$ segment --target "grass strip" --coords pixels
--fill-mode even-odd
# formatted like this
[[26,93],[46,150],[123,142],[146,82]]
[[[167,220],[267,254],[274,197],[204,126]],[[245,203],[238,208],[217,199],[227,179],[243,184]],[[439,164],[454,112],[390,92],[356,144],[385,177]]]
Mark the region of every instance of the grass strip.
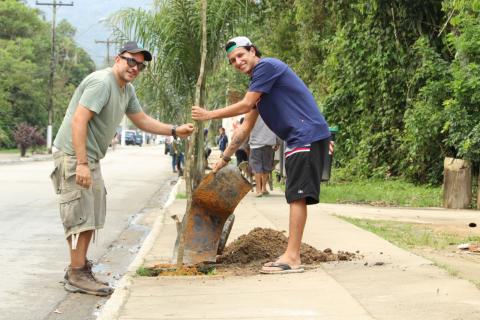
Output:
[[[335,169],[331,181],[322,183],[321,187],[320,202],[324,203],[367,204],[377,206],[420,207],[442,207],[442,190],[441,186],[418,185],[399,179],[364,179],[348,181],[335,179]],[[277,181],[276,177],[274,177],[274,187],[285,192],[285,184]]]
[[187,199],[186,193],[182,193],[180,192],[176,194],[176,199]]
[[342,203],[365,204],[380,206],[395,206],[418,207],[441,207],[442,191],[441,187],[422,186],[418,186],[408,182],[400,180],[358,180],[360,181],[326,183],[321,185],[321,202],[326,203]]

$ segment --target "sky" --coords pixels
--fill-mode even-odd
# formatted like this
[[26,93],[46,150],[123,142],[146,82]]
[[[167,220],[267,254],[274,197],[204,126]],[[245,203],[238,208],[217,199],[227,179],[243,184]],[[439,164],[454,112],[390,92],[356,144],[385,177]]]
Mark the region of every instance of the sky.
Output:
[[[110,35],[108,28],[100,21],[119,10],[130,7],[149,9],[152,7],[152,0],[56,0],[57,4],[61,2],[68,4],[73,2],[74,6],[57,6],[57,15],[56,19],[57,23],[63,19],[67,20],[71,24],[78,30],[75,37],[77,45],[87,51],[90,56],[99,67],[103,64],[106,58],[107,52],[106,44],[96,44],[95,40],[105,41]],[[27,5],[40,9],[45,15],[45,19],[51,22],[52,16],[52,6],[40,5],[36,5],[37,1],[41,3],[53,3],[53,0],[26,0]],[[111,56],[115,54],[115,48],[111,47],[110,52]]]

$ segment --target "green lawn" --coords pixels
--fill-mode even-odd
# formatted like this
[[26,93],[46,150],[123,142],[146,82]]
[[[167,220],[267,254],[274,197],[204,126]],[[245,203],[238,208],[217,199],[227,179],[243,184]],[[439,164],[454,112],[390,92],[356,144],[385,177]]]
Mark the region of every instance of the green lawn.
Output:
[[382,206],[397,206],[420,207],[439,207],[442,203],[442,187],[420,186],[400,180],[360,180],[362,181],[340,182],[326,183],[321,185],[321,202],[326,203],[344,203],[367,204]]
[[[437,186],[417,185],[398,179],[378,180],[380,179],[369,179],[349,181],[335,181],[335,170],[332,174],[333,178],[331,182],[322,183],[320,201],[323,203],[337,203],[368,204],[378,206],[396,206],[419,207],[438,207],[442,206],[442,186]],[[285,191],[285,185],[277,182],[275,178],[274,187]]]

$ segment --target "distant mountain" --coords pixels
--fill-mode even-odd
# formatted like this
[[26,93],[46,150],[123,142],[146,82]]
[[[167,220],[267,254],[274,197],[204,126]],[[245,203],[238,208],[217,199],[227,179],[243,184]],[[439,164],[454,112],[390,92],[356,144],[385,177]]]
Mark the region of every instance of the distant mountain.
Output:
[[[61,19],[65,19],[77,29],[76,37],[75,38],[78,45],[87,51],[98,66],[102,65],[106,61],[107,49],[105,44],[96,44],[94,40],[105,40],[109,37],[110,33],[107,29],[100,21],[117,11],[129,7],[150,9],[152,6],[152,0],[138,0],[134,1],[130,0],[61,0],[56,2],[71,3],[73,2],[74,6],[57,6],[57,24]],[[27,5],[37,8],[44,12],[45,19],[51,22],[52,12],[52,6],[37,5],[35,0],[26,0]],[[117,48],[111,46],[110,51],[110,56],[114,55]],[[53,0],[36,0],[40,3],[53,3]]]

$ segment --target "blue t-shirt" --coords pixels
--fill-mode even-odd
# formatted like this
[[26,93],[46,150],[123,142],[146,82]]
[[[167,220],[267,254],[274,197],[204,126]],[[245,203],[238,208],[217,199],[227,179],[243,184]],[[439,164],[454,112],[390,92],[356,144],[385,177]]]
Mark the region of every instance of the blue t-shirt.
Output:
[[228,144],[228,137],[225,135],[220,135],[218,140],[219,150],[223,152],[226,148]]
[[292,148],[298,147],[324,139],[330,136],[328,125],[323,116],[320,112],[312,94],[301,79],[283,62],[274,58],[262,58],[256,66],[254,67],[248,91],[253,92],[260,92],[263,94],[257,104],[257,108],[260,115],[269,128],[279,137],[287,143],[287,147]]

